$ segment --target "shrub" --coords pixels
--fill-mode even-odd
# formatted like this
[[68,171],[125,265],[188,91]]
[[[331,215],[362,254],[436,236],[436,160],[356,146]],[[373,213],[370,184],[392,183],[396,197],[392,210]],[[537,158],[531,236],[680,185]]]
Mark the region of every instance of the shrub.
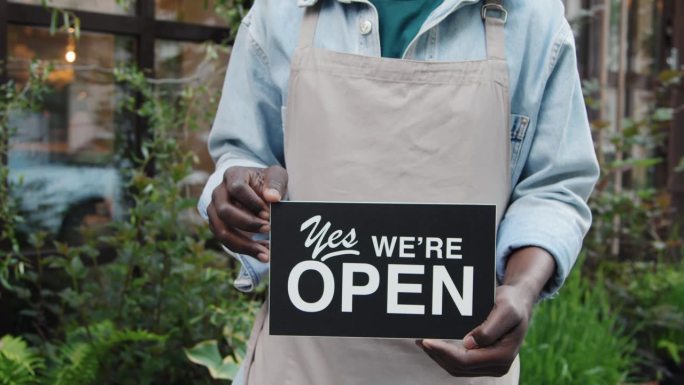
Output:
[[[48,364],[46,375],[55,380],[47,384],[204,384],[212,382],[203,368],[187,360],[184,350],[203,340],[215,340],[220,351],[238,361],[250,324],[239,320],[250,319],[263,296],[260,292],[253,296],[237,295],[231,284],[236,272],[229,256],[208,247],[211,236],[206,224],[194,221],[190,213],[196,210],[196,198],[189,196],[188,181],[197,157],[182,146],[182,137],[210,122],[218,100],[214,91],[196,80],[177,89],[164,89],[134,68],[119,68],[114,73],[116,80],[138,97],[125,98],[122,108],[146,120],[149,135],[143,138],[140,151],[132,151],[123,147],[120,156],[127,182],[129,207],[125,218],[112,224],[106,231],[95,232],[83,228],[84,244],[77,246],[54,242],[55,253],[43,253],[50,241],[42,234],[35,232],[28,240],[36,251],[31,258],[25,257],[19,247],[11,247],[16,253],[4,257],[0,279],[8,290],[4,300],[11,301],[17,310],[9,312],[10,323],[19,326],[11,332],[20,334]],[[13,223],[3,223],[3,240],[19,246],[10,230],[17,214],[2,211],[2,217],[11,216]],[[154,336],[154,343],[145,343],[129,337],[107,344],[100,332],[110,336]],[[6,165],[0,164],[0,175],[5,175]]]
[[521,384],[585,385],[616,385],[625,380],[634,363],[633,356],[635,345],[619,324],[617,316],[612,310],[609,301],[608,294],[602,279],[598,278],[594,284],[582,279],[577,268],[569,278],[557,299],[547,301],[539,305],[533,317],[531,326],[521,351]]
[[623,263],[607,264],[604,268],[610,278],[610,287],[613,300],[621,305],[622,310],[620,314],[622,321],[634,334],[639,347],[637,351],[640,361],[642,374],[651,378],[660,378],[669,376],[668,363],[681,366],[684,355],[684,264],[646,263]]
[[0,385],[31,385],[37,383],[37,372],[45,367],[43,359],[20,338],[9,336],[4,336],[0,341]]

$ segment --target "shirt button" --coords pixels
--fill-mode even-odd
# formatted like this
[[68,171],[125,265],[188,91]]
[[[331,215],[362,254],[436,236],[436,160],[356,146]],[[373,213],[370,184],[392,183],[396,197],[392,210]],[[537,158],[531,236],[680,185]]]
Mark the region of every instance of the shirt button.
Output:
[[370,33],[372,29],[372,24],[370,20],[365,20],[360,23],[359,28],[360,32],[362,35],[366,35]]

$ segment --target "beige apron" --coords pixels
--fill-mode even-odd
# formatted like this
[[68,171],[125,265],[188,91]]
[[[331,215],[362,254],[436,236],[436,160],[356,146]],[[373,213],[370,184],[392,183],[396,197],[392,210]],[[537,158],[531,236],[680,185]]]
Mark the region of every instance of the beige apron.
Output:
[[[299,46],[292,59],[285,127],[285,157],[289,178],[289,199],[308,201],[461,203],[496,204],[498,222],[505,210],[510,192],[510,163],[508,71],[505,59],[504,21],[497,18],[485,18],[488,60],[468,62],[422,62],[362,56],[322,50],[313,46],[321,0],[318,5],[308,9],[304,17]],[[517,360],[509,374],[502,378],[463,379],[451,377],[410,340],[292,337],[269,336],[267,307],[263,307],[253,330],[244,367],[248,385],[427,384],[517,384],[519,368]]]

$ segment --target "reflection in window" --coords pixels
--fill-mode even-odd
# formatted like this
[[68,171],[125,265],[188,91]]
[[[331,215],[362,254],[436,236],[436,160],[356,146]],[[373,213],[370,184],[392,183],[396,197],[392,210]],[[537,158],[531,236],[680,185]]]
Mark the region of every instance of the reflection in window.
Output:
[[177,136],[179,141],[183,143],[185,149],[197,154],[199,161],[188,183],[188,188],[190,196],[198,196],[209,175],[214,170],[214,165],[207,151],[207,141],[212,122],[211,118],[216,111],[221,92],[229,55],[225,47],[209,44],[203,44],[162,40],[156,40],[155,45],[155,72],[160,90],[169,95],[179,95],[183,88],[189,86],[197,86],[195,95],[198,99],[190,109],[192,116],[200,118],[188,123],[189,127],[178,127]]
[[[76,10],[102,13],[126,15],[133,15],[135,12],[136,0],[116,1],[118,0],[50,0],[49,5],[53,7],[63,8]],[[9,2],[36,5],[41,5],[41,0],[9,0]],[[141,0],[145,2],[149,0]]]
[[112,68],[116,65],[134,61],[134,42],[132,38],[93,33],[83,31],[75,46],[76,57],[74,63],[68,63],[65,55],[71,40],[67,34],[51,36],[48,29],[10,25],[8,29],[8,75],[19,83],[26,82],[30,60],[34,59],[49,60],[55,67],[48,81],[53,91],[45,100],[43,110],[38,112],[17,112],[12,119],[17,131],[12,141],[8,159],[11,179],[20,185],[15,191],[21,202],[21,209],[25,216],[27,231],[45,230],[55,239],[77,242],[78,238],[76,228],[81,225],[92,227],[122,215],[122,181],[114,159],[127,121],[117,111],[117,105],[124,93],[113,81]]
[[215,13],[214,8],[215,2],[210,0],[209,1],[187,0],[155,0],[156,8],[155,13],[155,17],[160,20],[176,21],[214,26],[227,26],[226,21]]

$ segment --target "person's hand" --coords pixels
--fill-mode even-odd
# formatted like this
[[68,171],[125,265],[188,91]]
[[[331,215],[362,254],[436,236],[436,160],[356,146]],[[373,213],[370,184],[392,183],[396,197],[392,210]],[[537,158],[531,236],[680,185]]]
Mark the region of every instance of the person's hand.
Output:
[[517,356],[527,331],[532,313],[533,306],[542,289],[555,270],[555,262],[549,253],[540,248],[530,247],[519,250],[509,257],[504,284],[497,288],[496,293],[495,304],[486,321],[466,335],[462,343],[457,343],[438,340],[420,340],[416,343],[439,365],[455,377],[472,377],[489,376],[500,377],[506,375]]
[[469,333],[464,339],[462,344],[438,340],[425,340],[419,341],[420,347],[435,361],[450,374],[456,377],[502,376],[507,374],[517,355],[524,339],[527,330],[532,309],[532,296],[517,286],[504,286],[497,287],[495,305],[485,322]]
[[288,176],[286,170],[279,166],[273,166],[265,169],[235,166],[225,171],[223,182],[212,192],[212,200],[207,209],[210,228],[219,241],[223,243],[228,249],[237,253],[253,256],[264,262],[268,262],[269,258],[268,241],[254,241],[251,236],[256,233],[268,233],[270,229],[270,211],[269,204],[278,202],[286,195]]

